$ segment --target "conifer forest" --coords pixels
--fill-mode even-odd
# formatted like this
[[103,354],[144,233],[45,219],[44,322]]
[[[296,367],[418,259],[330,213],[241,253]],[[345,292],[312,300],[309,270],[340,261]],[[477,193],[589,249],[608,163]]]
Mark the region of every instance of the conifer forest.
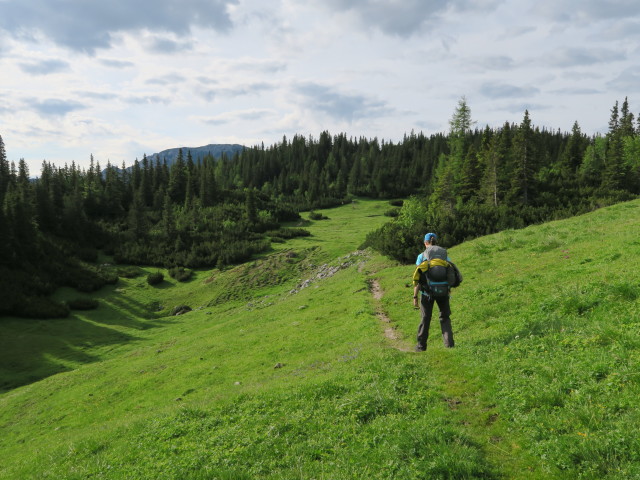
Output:
[[413,262],[425,231],[441,232],[442,243],[448,247],[474,237],[587,212],[603,206],[637,197],[640,192],[640,114],[636,119],[626,99],[612,107],[606,134],[591,136],[584,134],[576,120],[570,133],[537,127],[526,110],[520,124],[506,123],[498,128],[477,128],[463,96],[452,115],[449,132],[428,135],[412,132],[397,143],[323,132],[316,138],[296,135],[269,146],[250,146],[232,157],[208,158],[194,162],[189,151],[181,151],[174,163],[143,158],[130,166],[102,165],[91,157],[89,168],[81,168],[73,162],[64,166],[43,162],[40,172],[29,172],[25,161],[9,162],[0,136],[0,314],[47,318],[68,315],[68,308],[47,297],[59,286],[70,286],[89,293],[117,280],[112,269],[105,269],[97,259],[100,251],[121,265],[150,265],[168,268],[224,267],[247,260],[257,253],[267,251],[272,243],[308,233],[300,226],[283,228],[282,223],[301,220],[300,212],[352,202],[359,196],[390,199],[388,215],[396,218],[368,235],[365,245],[403,262]]

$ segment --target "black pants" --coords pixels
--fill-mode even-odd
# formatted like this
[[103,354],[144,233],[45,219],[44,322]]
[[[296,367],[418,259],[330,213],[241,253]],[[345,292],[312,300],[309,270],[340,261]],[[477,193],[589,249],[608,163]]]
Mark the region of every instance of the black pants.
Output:
[[418,329],[417,342],[419,347],[426,349],[434,302],[437,303],[440,313],[440,322],[444,345],[446,347],[454,347],[454,341],[450,317],[451,313],[449,300],[449,296],[433,299],[426,295],[420,295],[421,299],[420,304],[421,318],[421,322]]

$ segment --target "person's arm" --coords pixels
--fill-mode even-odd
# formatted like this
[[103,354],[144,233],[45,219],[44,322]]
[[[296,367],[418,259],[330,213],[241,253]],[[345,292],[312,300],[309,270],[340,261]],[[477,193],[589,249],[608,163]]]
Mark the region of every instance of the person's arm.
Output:
[[412,277],[414,289],[413,290],[413,303],[414,307],[418,308],[418,301],[420,293],[419,291],[420,269],[421,268],[417,267],[414,272],[413,279]]

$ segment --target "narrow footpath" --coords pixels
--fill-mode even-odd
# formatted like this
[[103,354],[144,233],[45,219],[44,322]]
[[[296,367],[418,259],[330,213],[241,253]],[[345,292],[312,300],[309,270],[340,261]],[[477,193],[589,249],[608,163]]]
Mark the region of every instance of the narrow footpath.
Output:
[[[523,454],[518,433],[514,432],[507,419],[501,416],[496,404],[483,394],[484,390],[481,379],[465,366],[465,352],[458,348],[450,349],[434,348],[424,353],[415,353],[425,358],[425,364],[436,377],[442,393],[442,398],[451,414],[452,421],[461,425],[466,435],[482,448],[486,457],[493,466],[495,475],[486,478],[513,479],[546,479],[545,473],[530,469],[536,463]],[[414,343],[404,340],[396,325],[383,310],[382,305],[383,291],[377,279],[371,279],[370,288],[374,301],[376,315],[384,328],[384,335],[389,346],[403,352],[414,352]],[[438,324],[432,326],[439,330]],[[434,337],[431,341],[439,340]]]
[[377,279],[373,279],[371,282],[371,290],[375,303],[376,316],[382,323],[384,327],[384,335],[391,347],[403,352],[408,352],[412,351],[411,346],[405,341],[403,341],[396,327],[388,316],[383,310],[381,300],[383,296],[383,292]]

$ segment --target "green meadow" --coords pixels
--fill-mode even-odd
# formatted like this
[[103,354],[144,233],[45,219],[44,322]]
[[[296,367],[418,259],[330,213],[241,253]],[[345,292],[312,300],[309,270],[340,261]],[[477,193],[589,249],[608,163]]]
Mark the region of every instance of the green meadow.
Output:
[[[640,246],[640,201],[619,204],[577,217],[475,239],[448,250],[465,277],[450,299],[456,348],[444,349],[435,312],[427,353],[412,352],[420,313],[412,308],[411,265],[402,265],[360,247],[367,233],[387,221],[388,202],[362,200],[320,212],[329,219],[293,223],[312,234],[273,245],[273,250],[235,268],[196,271],[188,282],[176,282],[163,270],[165,281],[153,287],[145,279],[156,268],[141,268],[137,275],[88,296],[65,288],[55,293],[58,300],[97,299],[98,309],[74,312],[69,318],[50,320],[0,319],[0,479],[562,479],[640,479]],[[172,317],[173,308],[187,304],[190,312]]]

